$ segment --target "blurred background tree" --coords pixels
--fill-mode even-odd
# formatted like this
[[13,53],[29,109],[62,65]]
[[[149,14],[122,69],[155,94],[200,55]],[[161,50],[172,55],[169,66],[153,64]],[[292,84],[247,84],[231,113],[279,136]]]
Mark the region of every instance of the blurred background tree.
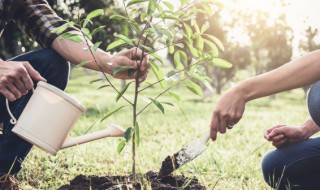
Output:
[[[250,76],[257,75],[278,67],[288,62],[292,59],[294,51],[303,52],[309,52],[320,48],[318,29],[310,26],[305,28],[303,33],[299,35],[300,40],[298,47],[294,47],[293,40],[295,34],[288,22],[287,15],[284,11],[275,14],[274,10],[287,7],[290,5],[287,0],[271,1],[267,1],[272,3],[272,8],[262,10],[258,9],[239,9],[239,5],[245,4],[240,0],[228,0],[229,4],[222,0],[220,6],[216,6],[212,12],[213,16],[206,16],[199,14],[196,19],[199,25],[205,24],[209,27],[207,33],[217,37],[224,44],[224,51],[221,51],[221,47],[215,44],[220,51],[219,57],[232,63],[234,67],[227,69],[219,68],[212,66],[208,66],[207,71],[211,79],[210,84],[215,91],[206,90],[208,95],[221,94],[222,90],[232,84],[233,81],[238,81],[240,71],[245,71]],[[83,17],[91,11],[99,8],[103,8],[106,14],[95,20],[94,26],[107,26],[103,31],[94,36],[93,42],[102,41],[101,49],[105,49],[110,42],[114,40],[114,34],[121,33],[130,37],[131,34],[127,23],[123,20],[108,19],[111,13],[117,12],[117,14],[124,15],[121,11],[122,1],[112,0],[97,0],[93,1],[81,0],[49,0],[48,2],[58,14],[64,19],[76,22],[80,13]],[[32,41],[25,35],[13,24],[9,22],[0,40],[0,58],[7,59],[22,53],[39,48],[37,43]],[[174,66],[173,61],[173,55],[168,54],[169,65]],[[179,48],[188,54],[190,53],[186,44]],[[197,5],[199,9],[208,9],[208,7]],[[310,87],[304,87],[305,92]],[[113,51],[119,51],[119,48]],[[208,88],[203,86],[204,89]]]

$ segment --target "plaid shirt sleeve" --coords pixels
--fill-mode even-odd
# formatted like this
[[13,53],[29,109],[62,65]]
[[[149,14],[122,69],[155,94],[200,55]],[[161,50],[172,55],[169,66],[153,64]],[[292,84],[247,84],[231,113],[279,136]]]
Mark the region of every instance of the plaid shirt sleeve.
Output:
[[[51,31],[68,22],[58,16],[52,9],[49,5],[46,0],[21,0],[21,7],[20,5],[17,12],[16,10],[16,15],[14,15],[13,20],[19,28],[23,30],[30,37],[38,42],[42,47],[46,48],[50,47],[54,39],[62,34],[51,33]],[[77,29],[73,27],[68,27],[63,33]]]

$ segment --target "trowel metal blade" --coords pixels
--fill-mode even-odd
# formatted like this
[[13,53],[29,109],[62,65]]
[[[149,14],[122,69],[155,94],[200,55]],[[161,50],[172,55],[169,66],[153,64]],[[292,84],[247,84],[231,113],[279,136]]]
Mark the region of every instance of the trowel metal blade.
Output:
[[191,161],[202,153],[207,148],[205,144],[205,141],[201,141],[200,139],[196,139],[190,143],[185,147],[181,149],[176,153],[172,156],[167,156],[167,157],[162,163],[161,170],[160,168],[159,176],[164,176],[168,175],[178,168]]

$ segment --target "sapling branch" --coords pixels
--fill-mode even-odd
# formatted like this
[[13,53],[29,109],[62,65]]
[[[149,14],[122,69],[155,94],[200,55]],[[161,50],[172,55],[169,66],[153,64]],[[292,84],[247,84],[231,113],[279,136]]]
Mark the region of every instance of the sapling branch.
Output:
[[[195,65],[197,65],[203,62],[204,61],[206,60],[201,60],[199,61],[194,63],[187,66],[183,69],[176,71],[175,74],[185,71]],[[165,80],[164,78],[162,79],[157,81],[151,84],[140,90],[139,89],[139,93],[159,83]]]
[[[191,77],[187,77],[181,80],[177,83],[169,87],[159,94],[154,98],[155,100],[167,92],[171,89],[179,84],[185,80],[190,78]],[[137,116],[141,113],[148,107],[153,103],[151,102],[149,102],[146,106],[141,109],[137,114]]]
[[133,105],[133,103],[131,102],[126,98],[122,95],[121,94],[111,82],[103,70],[102,66],[99,64],[89,44],[88,40],[82,30],[80,30],[82,34],[84,39],[85,39],[86,45],[87,45],[91,55],[92,55],[93,58],[95,63],[96,63],[98,67],[107,81],[110,85],[117,93],[121,95],[121,97],[131,105]]
[[[139,91],[139,82],[140,72],[140,68],[138,65],[137,70],[137,74],[135,80],[135,90],[134,95],[133,112],[133,124],[134,132],[132,138],[132,162],[133,160],[132,169],[133,181],[135,181],[135,160],[136,151],[134,150],[136,149],[135,138],[136,127],[137,119],[137,106]],[[144,58],[145,49],[143,47],[142,52],[140,59],[140,62],[141,64]],[[147,35],[143,42],[144,46],[145,45],[147,40]],[[136,50],[136,54],[137,56],[138,47]],[[140,42],[140,40],[139,39],[138,46]]]

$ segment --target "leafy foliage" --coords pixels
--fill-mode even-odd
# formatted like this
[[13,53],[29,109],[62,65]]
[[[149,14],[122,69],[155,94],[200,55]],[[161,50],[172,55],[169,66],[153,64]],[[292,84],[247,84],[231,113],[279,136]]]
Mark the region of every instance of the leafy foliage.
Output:
[[[120,15],[116,13],[110,16],[111,19],[123,21],[129,25],[132,30],[132,36],[125,33],[118,33],[114,35],[115,40],[108,45],[107,51],[111,51],[120,47],[127,48],[138,47],[145,53],[149,54],[151,58],[149,61],[151,69],[157,80],[153,83],[148,85],[142,89],[139,89],[139,84],[138,77],[133,81],[124,86],[121,90],[118,90],[105,75],[107,84],[101,87],[111,87],[118,93],[115,99],[117,103],[122,97],[133,108],[133,125],[127,128],[125,132],[124,138],[117,147],[117,151],[121,152],[126,145],[132,140],[133,154],[135,156],[135,147],[139,145],[140,141],[140,128],[138,122],[138,115],[153,103],[162,113],[165,113],[164,105],[175,106],[170,102],[164,102],[158,101],[163,94],[168,93],[178,101],[180,100],[180,96],[172,92],[173,87],[178,85],[182,87],[184,86],[193,93],[199,96],[203,95],[199,82],[207,86],[209,85],[206,69],[202,65],[209,64],[224,68],[229,68],[233,66],[230,63],[218,57],[220,50],[224,50],[224,47],[219,39],[210,34],[205,34],[209,27],[208,24],[198,25],[195,18],[199,12],[206,14],[212,14],[211,9],[200,9],[195,6],[196,1],[181,0],[179,5],[175,7],[170,1],[144,0],[133,0],[123,3],[126,16]],[[90,29],[86,26],[93,25],[93,19],[98,18],[106,12],[102,9],[98,9],[91,12],[81,21],[82,25],[81,31],[84,37],[92,39],[94,34],[105,29],[99,26]],[[150,102],[142,108],[138,107],[138,95],[151,87],[158,86],[159,83],[162,92],[155,97],[149,97]],[[175,69],[165,75],[161,67],[167,64],[160,53],[158,52],[163,49],[167,49],[169,53],[174,54],[174,61]],[[118,66],[112,71],[111,75],[127,72],[131,76],[134,71],[133,66]],[[101,122],[122,109],[128,105],[122,105],[107,112],[101,120]],[[104,41],[98,41],[92,45],[87,44],[92,55]],[[127,90],[131,87],[134,82],[134,97],[132,101],[125,97]],[[209,1],[202,1],[201,4],[212,8],[216,6],[215,2]],[[74,41],[74,36],[65,34],[64,38]],[[181,47],[187,47],[190,53],[189,54],[181,50]],[[133,155],[133,176],[135,173],[135,158]],[[62,26],[56,30],[61,32],[65,30],[66,26]],[[90,82],[95,83],[99,79]]]

